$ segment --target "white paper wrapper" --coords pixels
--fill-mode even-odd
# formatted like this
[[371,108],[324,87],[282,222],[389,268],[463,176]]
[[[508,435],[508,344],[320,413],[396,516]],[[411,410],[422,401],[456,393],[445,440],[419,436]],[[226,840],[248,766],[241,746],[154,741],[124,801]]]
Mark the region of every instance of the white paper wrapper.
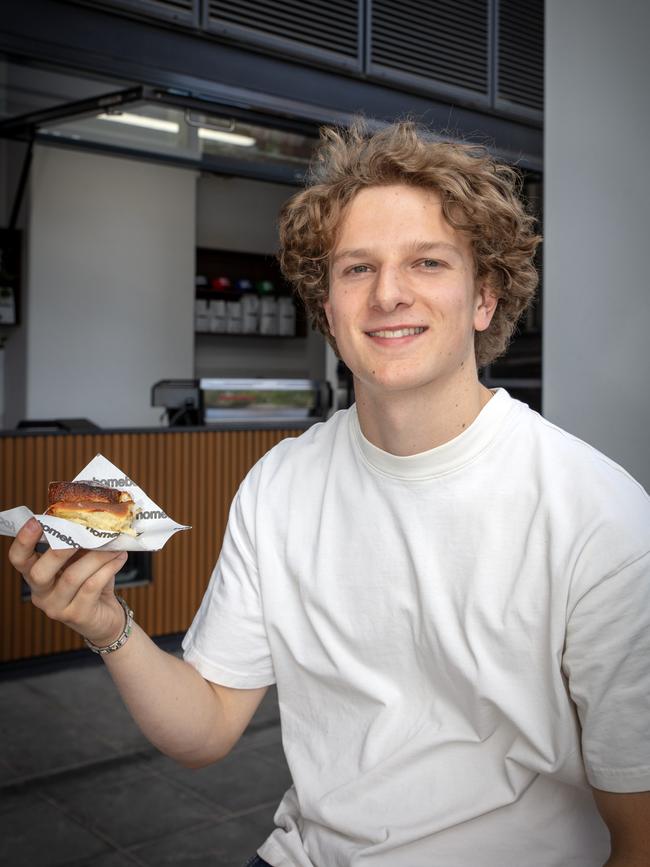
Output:
[[72,481],[86,481],[128,491],[141,512],[132,525],[138,537],[120,533],[111,533],[88,528],[74,522],[48,515],[35,515],[27,506],[20,506],[0,513],[0,535],[14,536],[27,520],[33,516],[40,522],[44,532],[40,541],[45,541],[53,548],[65,548],[100,549],[110,551],[152,551],[161,549],[172,535],[181,530],[192,529],[188,526],[176,523],[155,503],[123,472],[99,453]]

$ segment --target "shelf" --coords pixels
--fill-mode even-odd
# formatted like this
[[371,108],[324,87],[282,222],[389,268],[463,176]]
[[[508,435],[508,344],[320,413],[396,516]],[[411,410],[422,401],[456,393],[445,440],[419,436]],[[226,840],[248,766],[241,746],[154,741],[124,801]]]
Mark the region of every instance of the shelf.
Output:
[[211,332],[195,331],[194,334],[199,337],[220,338],[233,338],[237,339],[246,338],[270,340],[288,340],[305,339],[307,334],[284,335],[272,334],[250,333],[216,332]]
[[[277,259],[274,255],[269,255],[200,247],[196,251],[196,274],[204,276],[209,284],[214,278],[225,277],[234,285],[238,280],[246,279],[254,283],[268,281],[273,284],[275,291],[267,294],[274,298],[292,297],[296,312],[296,335],[271,335],[255,333],[245,334],[237,334],[226,332],[195,331],[195,334],[208,335],[212,337],[244,337],[286,339],[306,338],[308,331],[307,315],[303,304],[294,294],[291,287],[283,277]],[[196,287],[195,298],[199,300],[214,301],[220,300],[227,301],[240,300],[243,296],[241,292],[212,290],[206,287]]]

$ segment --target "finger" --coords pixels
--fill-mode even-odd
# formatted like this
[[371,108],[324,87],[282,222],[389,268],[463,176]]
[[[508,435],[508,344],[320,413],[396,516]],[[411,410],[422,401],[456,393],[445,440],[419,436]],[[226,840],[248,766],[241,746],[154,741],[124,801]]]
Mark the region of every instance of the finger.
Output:
[[12,564],[18,571],[23,572],[28,571],[38,557],[35,551],[35,547],[42,534],[42,529],[36,518],[30,518],[21,528],[18,532],[12,544],[9,549],[9,559]]
[[82,587],[90,581],[89,591],[92,595],[94,585],[93,576],[97,573],[113,575],[117,573],[127,558],[126,552],[90,551],[68,563],[61,572],[56,583],[51,592],[51,604],[60,610],[67,608],[73,601]]
[[75,555],[77,549],[70,548],[50,549],[39,556],[23,576],[30,587],[33,596],[41,596],[50,592],[55,584],[58,574]]
[[12,565],[26,578],[33,566],[38,561],[39,557],[35,550],[43,532],[40,524],[33,516],[21,527],[9,549],[8,557]]
[[102,620],[106,620],[108,611],[105,602],[103,606],[99,605],[100,600],[107,589],[113,590],[116,573],[126,559],[126,555],[119,555],[95,572],[80,586],[78,591],[68,608],[62,614],[61,619],[77,631],[84,635],[88,635],[99,628],[102,635],[107,633],[102,627]]
[[96,571],[81,584],[73,600],[72,605],[78,605],[80,609],[94,607],[108,586],[114,583],[115,576],[126,560],[127,556],[126,552],[122,552],[115,557]]

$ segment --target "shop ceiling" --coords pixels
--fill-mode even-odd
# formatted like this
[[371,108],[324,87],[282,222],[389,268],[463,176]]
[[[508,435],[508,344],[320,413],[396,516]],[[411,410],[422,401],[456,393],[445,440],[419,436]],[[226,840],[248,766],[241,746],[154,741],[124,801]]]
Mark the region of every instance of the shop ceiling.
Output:
[[346,123],[360,112],[377,124],[409,115],[438,131],[482,141],[505,158],[528,169],[542,170],[543,0],[462,0],[309,0],[103,0],[99,2],[64,0],[25,0],[5,6],[0,33],[0,135],[106,150],[200,166],[206,170],[300,183],[320,123]]

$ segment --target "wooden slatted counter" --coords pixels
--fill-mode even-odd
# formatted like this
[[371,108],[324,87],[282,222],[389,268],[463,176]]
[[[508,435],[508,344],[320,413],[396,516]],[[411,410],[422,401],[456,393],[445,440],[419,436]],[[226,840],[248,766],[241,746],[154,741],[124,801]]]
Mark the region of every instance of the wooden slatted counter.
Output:
[[[176,533],[161,551],[152,554],[152,583],[119,590],[135,610],[138,622],[153,637],[186,631],[199,604],[221,546],[231,500],[248,469],[271,447],[284,438],[301,434],[304,424],[299,428],[229,430],[193,429],[83,433],[11,433],[0,435],[0,511],[25,504],[37,513],[45,509],[48,483],[56,479],[72,479],[99,452],[135,480],[175,521],[193,526],[191,530]],[[0,663],[79,649],[84,646],[80,637],[62,625],[51,622],[21,594],[22,579],[8,561],[7,552],[12,540],[0,535]]]

